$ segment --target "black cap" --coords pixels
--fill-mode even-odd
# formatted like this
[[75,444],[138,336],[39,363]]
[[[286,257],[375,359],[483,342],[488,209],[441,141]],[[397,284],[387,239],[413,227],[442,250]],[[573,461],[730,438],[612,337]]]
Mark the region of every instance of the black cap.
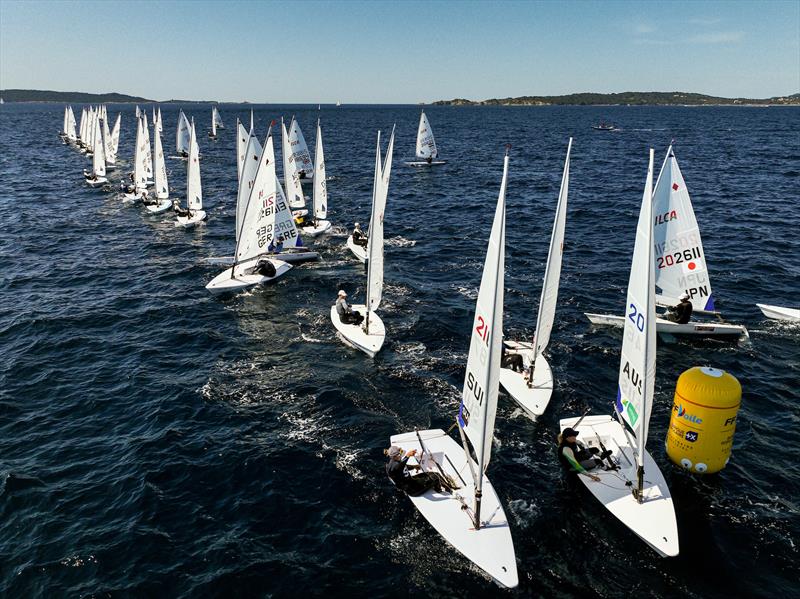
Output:
[[568,427],[562,432],[562,437],[567,438],[573,436],[577,436],[579,435],[579,431],[577,431],[572,428]]

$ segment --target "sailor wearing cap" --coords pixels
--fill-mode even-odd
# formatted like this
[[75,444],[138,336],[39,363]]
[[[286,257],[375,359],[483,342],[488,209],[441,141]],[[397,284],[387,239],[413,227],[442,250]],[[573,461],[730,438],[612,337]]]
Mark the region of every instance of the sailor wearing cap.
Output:
[[567,426],[559,436],[558,458],[563,467],[570,472],[574,472],[588,476],[595,481],[599,481],[600,478],[588,472],[602,465],[602,460],[609,456],[610,452],[606,451],[599,455],[599,449],[594,447],[588,449],[580,442],[576,439],[580,432]]
[[689,300],[690,298],[689,294],[684,292],[679,298],[680,302],[676,305],[669,308],[667,312],[664,316],[665,319],[679,324],[687,324],[690,320],[692,314],[693,308],[692,304]]
[[357,311],[353,311],[347,302],[347,293],[343,290],[339,290],[338,293],[336,303],[336,310],[341,322],[345,324],[351,324],[360,325],[364,317]]

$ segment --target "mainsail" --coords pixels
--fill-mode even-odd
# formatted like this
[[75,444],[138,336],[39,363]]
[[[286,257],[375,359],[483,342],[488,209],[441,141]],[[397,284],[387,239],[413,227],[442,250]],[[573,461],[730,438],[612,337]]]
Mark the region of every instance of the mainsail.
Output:
[[373,202],[369,227],[367,287],[367,311],[376,311],[382,299],[382,295],[384,276],[384,219],[392,161],[394,138],[394,129],[393,129],[382,167],[380,161],[380,133],[378,137],[378,145],[377,149],[375,187],[373,195]]
[[182,110],[179,112],[176,136],[176,151],[180,154],[188,155],[190,142],[190,125],[188,120]]
[[637,228],[636,238],[629,279],[625,311],[625,320],[615,410],[629,426],[636,438],[632,440],[637,466],[643,467],[654,388],[656,361],[656,330],[654,280],[652,202],[653,186],[653,150],[650,150],[649,166]]
[[99,119],[94,122],[95,133],[94,134],[93,159],[93,174],[98,177],[104,177],[106,173],[105,156],[103,148],[102,136],[100,132],[100,126]]
[[568,193],[570,157],[572,137],[569,142],[551,237],[547,262],[543,282],[535,332],[535,351],[534,364],[536,359],[547,347],[553,327],[557,302],[564,243]]
[[509,159],[507,154],[504,159],[503,176],[487,250],[471,333],[470,346],[461,402],[457,418],[458,424],[472,444],[479,467],[476,477],[476,489],[480,493],[483,474],[490,460],[498,393],[501,352],[504,288],[505,200]]
[[671,146],[670,145],[653,193],[655,283],[663,295],[659,301],[673,305],[682,293],[688,293],[694,310],[714,311],[715,307],[700,232],[688,191]]
[[424,111],[421,114],[418,130],[416,146],[416,157],[424,159],[438,157],[438,153],[432,130]]
[[[241,232],[242,224],[259,167],[262,156],[262,148],[260,143],[255,136],[250,136],[247,142],[245,153],[242,158],[243,164],[239,181],[236,208],[236,239],[238,240]],[[273,164],[272,169],[276,170]]]
[[146,189],[147,181],[147,177],[145,168],[146,144],[144,134],[142,130],[143,123],[141,118],[137,118],[137,125],[136,144],[134,160],[134,181],[135,191],[140,192]]
[[249,134],[244,128],[242,124],[237,117],[237,177],[241,179],[242,168],[245,158],[245,152],[247,148],[248,140],[252,133],[252,128]]
[[223,129],[225,128],[223,122],[219,113],[218,109],[214,106],[212,109],[212,122],[216,130],[217,127]]
[[190,210],[202,210],[202,190],[200,174],[199,157],[199,150],[197,142],[194,121],[191,122],[190,129],[190,134],[189,153],[187,171],[187,205]]
[[169,192],[166,168],[160,132],[158,131],[157,120],[154,124],[154,181],[157,199],[167,199],[169,196]]
[[145,171],[148,181],[152,181],[153,177],[153,164],[149,130],[146,111],[142,111],[142,129],[145,142],[145,154],[144,163]]
[[327,216],[327,205],[328,201],[327,196],[326,175],[322,139],[321,125],[318,118],[315,152],[315,156],[316,164],[313,181],[313,195],[314,217],[318,220],[324,220]]
[[292,153],[290,145],[289,138],[283,119],[281,120],[282,136],[282,152],[284,176],[285,190],[289,200],[289,205],[291,209],[301,209],[305,207],[305,200],[299,178],[295,170],[292,165]]
[[310,176],[314,171],[314,167],[310,155],[308,147],[298,123],[293,117],[290,127],[289,134],[290,156],[289,163],[293,173],[305,172],[306,176]]

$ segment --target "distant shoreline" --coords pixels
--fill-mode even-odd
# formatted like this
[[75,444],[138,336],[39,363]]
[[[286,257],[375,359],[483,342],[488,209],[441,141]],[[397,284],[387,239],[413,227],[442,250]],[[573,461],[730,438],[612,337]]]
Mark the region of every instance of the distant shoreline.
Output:
[[611,94],[583,93],[555,96],[527,96],[477,101],[460,98],[436,101],[432,105],[441,106],[687,106],[771,106],[800,105],[800,94],[759,99],[749,98],[725,98],[685,92],[624,92]]

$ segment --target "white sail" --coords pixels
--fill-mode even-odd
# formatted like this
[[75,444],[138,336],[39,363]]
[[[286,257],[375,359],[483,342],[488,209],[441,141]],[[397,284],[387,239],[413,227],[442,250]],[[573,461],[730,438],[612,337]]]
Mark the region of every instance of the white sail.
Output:
[[289,138],[283,119],[281,120],[282,134],[282,152],[284,176],[285,191],[289,201],[289,205],[291,209],[301,209],[305,207],[305,200],[299,178],[292,165],[292,153],[290,145]]
[[646,183],[639,218],[626,299],[624,331],[618,381],[618,391],[615,409],[628,424],[634,433],[633,446],[638,467],[643,467],[654,388],[656,360],[656,334],[653,246],[652,195],[653,191],[653,150],[651,149]]
[[157,112],[158,120],[157,118],[159,132],[163,132],[163,124],[161,112],[160,107],[159,107]]
[[216,137],[217,127],[217,123],[214,110],[212,110],[212,125],[211,130],[212,136]]
[[250,116],[250,133],[254,135],[254,115],[253,110],[251,107]]
[[326,176],[322,138],[321,126],[318,118],[315,152],[315,159],[316,163],[313,181],[313,197],[314,215],[315,219],[322,220],[327,217],[327,206],[328,202],[326,182]]
[[714,301],[701,238],[690,197],[671,146],[670,145],[653,193],[655,268],[655,285],[660,288],[666,303],[675,303],[682,293],[688,293],[694,309],[698,310],[715,311]]
[[190,143],[190,125],[188,120],[182,110],[179,112],[176,136],[176,151],[180,154],[188,155]]
[[507,154],[504,160],[503,176],[487,250],[472,329],[466,373],[458,416],[459,425],[471,442],[479,466],[476,487],[480,492],[484,472],[490,460],[498,393],[501,353],[504,288],[505,200],[509,160]]
[[142,110],[142,129],[145,142],[144,143],[144,152],[145,150],[144,161],[145,173],[149,182],[153,180],[153,162],[150,137],[146,112]]
[[169,191],[166,167],[160,133],[157,126],[157,120],[154,123],[154,181],[156,194],[156,198],[161,200],[169,198]]
[[242,166],[244,162],[249,138],[252,134],[252,128],[249,134],[244,128],[240,121],[237,118],[237,178],[241,180]]
[[151,107],[152,109],[152,121],[154,128],[157,126],[158,121],[155,104]]
[[289,134],[290,158],[289,162],[293,173],[298,173],[302,171],[309,175],[313,173],[314,169],[309,150],[301,130],[297,121],[293,117],[290,127]]
[[[290,233],[285,235],[283,240],[285,248],[298,247],[303,247],[302,239],[298,231],[290,208],[285,214],[278,215],[283,229]],[[276,185],[278,192],[278,196],[286,206],[289,206],[286,196],[279,180],[276,175]]]
[[86,107],[82,108],[79,126],[79,134],[81,142],[85,143],[86,139],[86,117],[87,119]]
[[112,141],[107,119],[102,119],[102,136],[104,147],[104,151],[107,163],[114,163],[108,159],[112,156]]
[[[270,131],[266,139],[264,150],[259,160],[253,186],[248,196],[247,203],[244,208],[243,217],[235,253],[235,261],[239,263],[267,252],[267,248],[274,238],[274,213],[280,201],[277,196],[276,187],[276,175],[273,140]],[[248,149],[255,147],[250,141]],[[282,201],[283,206],[287,209],[286,202]]]
[[217,127],[224,129],[224,125],[218,110],[215,105],[212,109],[212,122],[215,132]]
[[236,209],[236,238],[238,241],[245,213],[256,178],[262,156],[262,148],[260,143],[255,136],[249,136],[244,152],[242,173],[239,179]]
[[382,168],[380,161],[380,133],[378,139],[376,167],[380,174],[374,178],[375,188],[373,194],[373,202],[369,226],[367,287],[367,306],[369,311],[377,311],[381,303],[384,277],[384,217],[388,193],[389,177],[391,172],[394,138],[394,130],[393,130]]
[[187,205],[190,210],[201,210],[203,206],[202,201],[202,190],[200,174],[199,157],[199,150],[197,142],[194,122],[193,119],[190,128],[190,132],[189,153],[187,171]]
[[136,118],[137,126],[136,143],[134,161],[134,185],[137,193],[146,189],[148,179],[146,174],[145,163],[146,150],[145,149],[146,144],[142,127],[143,123],[141,118]]
[[432,158],[436,158],[438,153],[432,130],[424,111],[421,114],[418,130],[416,146],[416,156],[423,159]]
[[138,105],[136,105],[135,110],[135,115],[138,119],[141,115],[141,111]]
[[65,105],[63,120],[61,134],[66,135],[68,130],[69,112],[69,107]]
[[107,157],[107,162],[110,164],[116,164],[116,159],[118,151],[120,135],[121,113],[117,117],[115,124],[111,132],[110,151]]
[[572,137],[569,142],[551,237],[548,256],[541,294],[535,332],[535,354],[537,358],[547,347],[553,326],[557,302],[564,243],[568,193],[570,157]]
[[68,109],[66,134],[68,139],[71,141],[75,141],[77,139],[76,128],[76,122],[74,113],[71,106],[69,106]]
[[105,154],[104,155],[102,136],[100,132],[100,124],[99,119],[96,119],[94,123],[95,131],[94,135],[93,158],[93,174],[98,177],[103,177],[106,175]]

